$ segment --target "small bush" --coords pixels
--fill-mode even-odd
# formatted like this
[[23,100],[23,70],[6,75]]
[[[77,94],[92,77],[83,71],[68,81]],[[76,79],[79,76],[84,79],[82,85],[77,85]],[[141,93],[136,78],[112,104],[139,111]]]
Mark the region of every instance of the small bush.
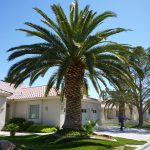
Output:
[[26,120],[23,118],[13,118],[9,120],[8,123],[8,124],[12,123],[19,124],[23,124]]
[[49,126],[39,125],[34,125],[30,126],[27,130],[29,132],[43,133],[45,133],[56,132],[57,130],[57,128]]
[[58,130],[54,127],[50,128],[44,128],[40,130],[42,133],[47,133],[56,132]]
[[81,136],[85,136],[86,134],[83,130],[79,131],[77,131],[70,129],[62,129],[64,130],[59,130],[58,129],[57,134],[65,136],[77,136],[77,137]]
[[18,125],[19,127],[18,131],[26,131],[29,127],[33,125],[35,123],[32,121],[27,121],[23,118],[13,118],[9,120],[6,126],[12,123]]
[[98,120],[93,121],[95,120],[90,120],[88,123],[82,126],[83,129],[87,135],[92,134],[96,125],[98,121]]
[[34,130],[39,126],[37,125],[33,125],[29,127],[29,129],[28,127],[26,131],[29,132],[34,132]]
[[27,121],[25,122],[24,122],[21,130],[24,131],[25,131],[35,123],[32,121]]
[[19,130],[19,126],[17,124],[11,123],[7,125],[6,128],[8,131],[18,131]]
[[24,124],[26,120],[23,118],[13,118],[9,120],[6,126],[13,123],[14,124],[18,125],[19,127],[18,131],[22,131],[23,125]]

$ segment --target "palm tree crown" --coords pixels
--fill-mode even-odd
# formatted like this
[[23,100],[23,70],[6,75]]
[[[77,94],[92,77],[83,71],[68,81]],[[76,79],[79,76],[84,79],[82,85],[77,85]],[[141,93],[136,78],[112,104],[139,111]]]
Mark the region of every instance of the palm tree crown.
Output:
[[[119,87],[118,79],[132,86],[132,77],[130,73],[125,69],[129,62],[122,54],[126,53],[130,53],[127,45],[123,45],[108,41],[107,40],[108,37],[115,34],[121,32],[128,31],[122,28],[108,29],[95,33],[93,32],[106,18],[111,17],[116,17],[115,13],[107,11],[99,15],[92,10],[90,10],[88,4],[84,9],[79,11],[77,0],[76,2],[70,5],[70,11],[69,20],[66,16],[62,8],[59,4],[51,6],[52,10],[56,17],[56,21],[54,21],[50,18],[41,10],[37,8],[33,9],[43,17],[42,22],[48,26],[50,30],[47,29],[33,23],[27,22],[25,24],[35,30],[19,29],[18,30],[25,32],[29,35],[39,37],[45,41],[42,43],[38,43],[30,45],[24,45],[12,48],[7,51],[11,52],[11,53],[8,59],[9,61],[13,60],[22,56],[22,60],[14,64],[10,69],[8,73],[8,78],[10,78],[12,83],[15,83],[16,87],[21,83],[27,78],[30,78],[30,84],[32,85],[39,76],[44,76],[49,69],[53,67],[57,67],[57,70],[50,77],[47,86],[46,95],[51,87],[55,85],[58,90],[61,86],[67,99],[66,109],[66,120],[70,117],[72,122],[68,122],[64,127],[69,128],[80,128],[81,126],[81,110],[81,105],[82,91],[83,83],[87,88],[87,77],[91,80],[98,93],[100,89],[99,83],[103,83],[106,87],[105,79],[111,82],[114,86]],[[74,106],[72,109],[67,109],[67,108],[71,108],[72,102]],[[75,112],[77,115],[76,117]]]

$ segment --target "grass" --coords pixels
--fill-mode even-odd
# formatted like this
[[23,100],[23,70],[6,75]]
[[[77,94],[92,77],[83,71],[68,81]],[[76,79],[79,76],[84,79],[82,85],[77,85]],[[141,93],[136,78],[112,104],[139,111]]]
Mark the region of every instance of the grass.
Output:
[[137,148],[131,147],[125,147],[125,150],[135,150]]
[[108,123],[104,124],[104,126],[119,126],[119,124],[115,123]]
[[[22,136],[10,137],[0,136],[0,140],[5,139],[6,139],[12,142],[17,145],[17,147],[22,149],[23,150],[44,150],[48,149],[55,150],[100,150],[98,149],[105,150],[110,150],[115,148],[116,147],[122,146],[126,144],[130,144],[134,145],[139,144],[143,144],[147,143],[144,141],[140,141],[132,140],[121,138],[116,138],[117,140],[117,142],[108,141],[104,140],[100,140],[84,139],[79,139],[61,138],[57,138],[52,135],[46,135],[42,136],[36,135],[31,135],[27,136]],[[132,150],[127,147],[126,146],[126,150]]]

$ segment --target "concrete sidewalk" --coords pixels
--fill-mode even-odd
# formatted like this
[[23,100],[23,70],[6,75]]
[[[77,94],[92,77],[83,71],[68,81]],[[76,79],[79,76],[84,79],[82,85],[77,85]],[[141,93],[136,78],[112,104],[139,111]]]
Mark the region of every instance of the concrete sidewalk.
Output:
[[104,134],[116,137],[129,138],[127,139],[141,140],[145,141],[150,142],[150,130],[139,129],[131,128],[124,128],[124,131],[120,131],[120,128],[119,127],[111,126],[103,126],[99,128],[99,129],[96,133],[100,134]]
[[[33,135],[44,135],[53,134],[51,133],[26,133],[20,132],[16,132],[16,136],[20,136]],[[6,131],[0,131],[0,136],[10,136],[10,132]]]
[[147,143],[136,149],[137,150],[150,150],[150,142]]
[[143,145],[125,145],[127,146],[134,147],[138,148],[135,150],[150,150],[150,130],[139,129],[131,128],[124,128],[124,131],[120,131],[120,128],[115,126],[101,126],[98,131],[97,131],[94,133],[100,134],[104,134],[109,135],[115,137],[120,137],[130,139],[142,141],[146,141],[149,142]]

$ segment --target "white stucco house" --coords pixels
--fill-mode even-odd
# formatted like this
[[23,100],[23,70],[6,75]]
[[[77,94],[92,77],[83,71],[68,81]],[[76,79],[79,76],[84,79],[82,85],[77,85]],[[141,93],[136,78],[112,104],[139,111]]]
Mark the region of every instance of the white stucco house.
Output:
[[[51,89],[47,97],[45,97],[45,94],[46,86],[28,87],[20,86],[16,89],[15,90],[12,84],[10,87],[10,84],[2,81],[0,81],[0,130],[2,129],[6,122],[10,119],[14,117],[21,118],[25,118],[25,119],[30,121],[34,121],[35,123],[48,125],[48,124],[59,127],[60,127],[60,129],[64,122],[65,116],[65,106],[66,108],[65,100],[61,103],[59,95],[57,92],[54,87]],[[82,100],[82,124],[84,124],[88,121],[90,120],[94,120],[98,119],[99,120],[98,124],[113,123],[118,123],[118,108],[114,107],[111,109],[105,109],[105,101],[92,98],[85,96],[84,96]],[[128,107],[127,106],[125,111],[126,115],[126,119],[127,118],[132,122],[137,122],[138,118],[138,114],[136,109],[134,107],[133,112],[132,114],[131,114]],[[148,113],[143,116],[146,116],[150,121],[150,114]]]
[[[16,89],[13,88],[13,84],[11,87],[9,83],[8,83],[1,81],[0,82],[0,130],[9,119],[14,117],[25,118],[26,120],[33,121],[36,123],[43,124],[48,124],[60,127],[63,125],[65,117],[65,99],[62,103],[58,94],[54,88],[51,89],[47,97],[43,96],[45,95],[46,86],[29,87],[25,87],[21,86]],[[82,100],[82,122],[83,124],[87,122],[89,120],[93,119],[95,120],[101,118],[101,113],[100,109],[101,109],[100,101],[97,101],[99,100],[84,96]]]

